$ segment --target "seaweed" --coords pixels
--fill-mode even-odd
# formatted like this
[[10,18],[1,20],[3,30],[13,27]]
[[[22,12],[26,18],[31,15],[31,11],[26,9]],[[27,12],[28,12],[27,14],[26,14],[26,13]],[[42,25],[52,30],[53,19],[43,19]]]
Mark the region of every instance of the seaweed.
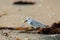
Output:
[[15,28],[11,28],[5,27],[0,27],[0,30],[4,29],[15,30]]
[[56,23],[56,22],[52,24],[51,27],[47,28],[39,28],[37,30],[39,29],[39,32],[37,33],[42,34],[60,34],[60,22]]
[[8,27],[0,27],[0,30],[4,29],[13,30],[20,30],[19,34],[20,33],[33,33],[44,34],[48,34],[46,35],[53,34],[60,34],[60,22],[56,23],[56,22],[52,24],[50,28],[49,26],[46,28],[42,28],[39,27],[36,29],[35,30],[32,26],[30,30],[29,27],[24,27],[26,28],[20,27],[16,28]]
[[34,5],[35,3],[36,2],[31,2],[23,1],[20,1],[12,3],[15,5]]

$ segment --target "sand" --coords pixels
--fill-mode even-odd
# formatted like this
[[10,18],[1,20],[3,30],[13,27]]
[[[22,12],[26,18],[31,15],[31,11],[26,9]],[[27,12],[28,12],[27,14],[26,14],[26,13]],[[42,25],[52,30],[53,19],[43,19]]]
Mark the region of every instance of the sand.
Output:
[[[48,35],[37,34],[25,33],[20,33],[20,31],[18,30],[12,30],[2,29],[4,30],[0,30],[0,40],[60,40],[60,34]],[[4,34],[8,33],[7,36]]]
[[[53,22],[57,22],[60,21],[60,0],[22,0],[25,1],[32,1],[36,3],[37,4],[31,5],[13,5],[13,2],[18,1],[20,0],[0,0],[0,27],[29,27],[31,26],[26,23],[23,23],[23,21],[24,21],[26,17],[31,17],[31,18],[44,23],[45,24],[49,25],[50,26]],[[10,31],[12,30],[4,30],[0,30],[0,40],[27,40],[29,37],[30,40],[60,40],[59,37],[60,39],[60,35],[58,33],[57,37],[55,33],[55,35],[48,35],[34,34],[21,33],[17,33],[20,31],[13,30],[9,35],[8,37],[6,36],[5,35],[5,34],[4,35],[2,34],[4,33],[10,33],[9,32]],[[2,33],[2,31],[4,32],[3,33]],[[58,37],[58,35],[59,35],[59,36]],[[27,39],[27,37],[28,37],[28,38]]]
[[[32,1],[36,3],[35,5],[13,5],[13,2],[18,1],[20,0],[0,0],[0,15],[3,15],[4,16],[0,17],[0,26],[5,27],[3,26],[12,27],[21,27],[21,25],[28,26],[30,26],[26,23],[23,23],[23,21],[24,21],[26,17],[31,17],[31,18],[36,20],[39,21],[43,22],[45,24],[50,25],[54,22],[56,22],[60,21],[60,0],[22,0],[25,1]],[[5,15],[2,14],[7,14]]]

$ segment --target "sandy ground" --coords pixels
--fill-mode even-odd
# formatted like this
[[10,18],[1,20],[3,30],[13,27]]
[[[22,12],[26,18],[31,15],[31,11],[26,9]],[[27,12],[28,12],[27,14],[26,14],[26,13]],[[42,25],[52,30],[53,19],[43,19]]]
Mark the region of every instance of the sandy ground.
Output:
[[[30,17],[38,21],[40,21],[44,23],[45,24],[50,25],[54,22],[56,22],[60,21],[60,0],[22,0],[25,1],[32,1],[36,3],[35,5],[13,5],[13,3],[14,1],[18,1],[20,0],[0,0],[0,26],[4,27],[8,26],[6,27],[21,27],[22,24],[24,28],[25,27],[28,27],[26,26],[30,27],[27,23],[23,23],[23,21],[24,21],[26,17]],[[5,34],[3,36],[3,33],[9,33],[8,32],[12,30],[0,30],[0,40],[22,40],[20,39],[24,40],[28,40],[27,37],[31,40],[56,40],[60,40],[59,37],[60,39],[60,36],[52,35],[48,35],[34,34],[21,33],[17,33],[20,32],[15,30],[8,34],[10,35],[7,37],[6,38]],[[1,16],[2,14],[2,18]],[[3,32],[2,33],[2,31],[3,31]],[[56,36],[56,37],[55,38],[55,36]],[[16,39],[17,38],[19,39]]]
[[[5,14],[7,14],[1,17],[0,18],[0,26],[4,26],[13,27],[20,27],[21,26],[23,22],[21,21],[25,21],[23,20],[27,17],[30,17],[34,19],[42,22],[48,25],[50,25],[54,22],[60,21],[60,0],[22,0],[25,1],[33,1],[37,4],[33,5],[13,5],[13,3],[14,1],[18,1],[20,0],[0,0],[0,15]],[[30,26],[27,24],[27,23],[23,25],[25,26]]]
[[[32,34],[28,33],[30,34],[26,33],[19,33],[19,31],[15,30],[0,30],[0,40],[60,40],[60,34],[48,35],[36,34]],[[5,34],[5,33],[8,33],[6,37]]]

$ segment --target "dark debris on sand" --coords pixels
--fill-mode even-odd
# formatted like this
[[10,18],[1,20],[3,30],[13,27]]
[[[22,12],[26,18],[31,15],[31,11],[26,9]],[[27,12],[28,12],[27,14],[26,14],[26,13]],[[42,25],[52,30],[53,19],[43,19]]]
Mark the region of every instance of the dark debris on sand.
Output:
[[52,24],[51,27],[47,28],[40,28],[38,33],[41,34],[39,33],[46,34],[60,34],[60,22],[56,23],[56,22]]
[[[45,34],[60,34],[60,22],[56,23],[56,22],[52,24],[51,27],[45,28],[40,28],[34,29],[33,26],[30,30],[29,27],[25,28],[20,27],[22,28],[14,28],[4,27],[0,27],[0,30],[4,29],[13,30],[19,30],[22,32],[20,33],[32,33]],[[24,30],[25,31],[22,31],[20,30]]]
[[32,2],[22,1],[18,1],[13,3],[15,5],[34,5],[35,3],[36,2]]

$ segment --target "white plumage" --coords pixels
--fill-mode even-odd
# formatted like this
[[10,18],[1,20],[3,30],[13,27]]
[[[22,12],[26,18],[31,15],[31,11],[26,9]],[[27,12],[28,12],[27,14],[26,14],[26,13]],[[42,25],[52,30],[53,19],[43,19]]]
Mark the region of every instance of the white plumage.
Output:
[[42,23],[37,21],[30,18],[28,18],[23,22],[25,23],[26,22],[30,25],[35,28],[40,27],[44,28],[48,25],[46,25]]

